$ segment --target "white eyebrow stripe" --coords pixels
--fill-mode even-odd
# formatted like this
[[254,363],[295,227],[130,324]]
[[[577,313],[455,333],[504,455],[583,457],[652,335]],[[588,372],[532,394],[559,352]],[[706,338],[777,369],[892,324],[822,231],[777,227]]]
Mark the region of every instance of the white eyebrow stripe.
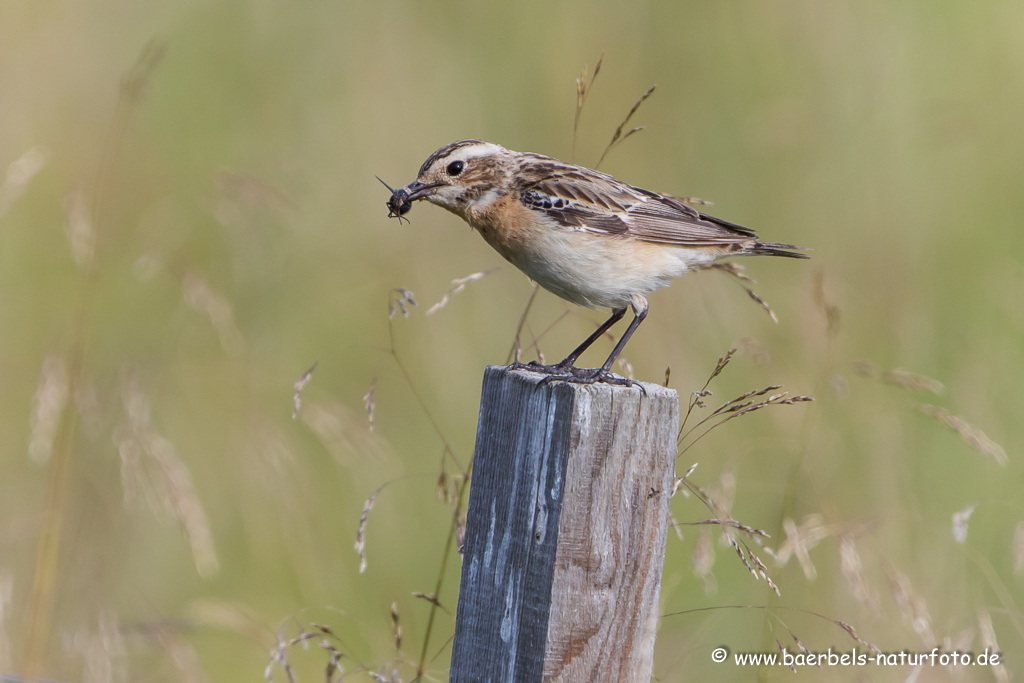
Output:
[[481,157],[492,156],[504,150],[502,147],[493,143],[482,143],[465,147],[457,150],[447,157],[453,160],[467,160]]

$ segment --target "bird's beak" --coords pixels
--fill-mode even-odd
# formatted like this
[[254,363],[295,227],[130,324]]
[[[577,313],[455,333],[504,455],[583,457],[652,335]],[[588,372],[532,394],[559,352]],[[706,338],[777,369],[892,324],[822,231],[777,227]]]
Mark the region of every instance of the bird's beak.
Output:
[[409,202],[428,197],[434,193],[441,183],[424,184],[419,181],[415,181],[397,191],[404,194],[404,201]]
[[411,208],[412,202],[432,195],[441,184],[439,183],[426,184],[417,180],[404,187],[394,190],[388,202],[388,206],[391,216],[402,216],[408,212]]

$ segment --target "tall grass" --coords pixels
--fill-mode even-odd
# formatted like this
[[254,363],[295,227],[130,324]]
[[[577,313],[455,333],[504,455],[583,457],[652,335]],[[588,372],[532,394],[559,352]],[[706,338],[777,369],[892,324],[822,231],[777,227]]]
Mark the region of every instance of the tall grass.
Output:
[[[626,351],[635,377],[698,393],[722,349],[738,348],[690,423],[751,388],[783,384],[816,403],[758,412],[707,434],[680,459],[680,469],[700,461],[673,502],[676,529],[667,554],[655,672],[658,680],[773,679],[788,672],[725,669],[709,660],[713,646],[745,651],[849,649],[858,638],[883,650],[998,647],[1007,655],[1006,669],[964,669],[964,680],[1005,679],[1024,666],[1019,428],[1024,247],[1018,229],[1024,110],[1018,8],[995,1],[968,6],[820,5],[740,1],[690,6],[664,2],[626,9],[585,5],[366,4],[194,3],[130,9],[114,3],[0,6],[0,429],[0,673],[64,680],[252,680],[268,670],[275,680],[358,677],[444,679],[453,629],[459,540],[482,366],[506,357],[560,357],[597,324],[597,317],[539,291],[446,213],[416,206],[408,226],[387,220],[379,177],[404,184],[429,152],[450,140],[474,136],[593,165],[631,104],[654,81],[659,88],[634,116],[647,129],[603,158],[602,170],[649,189],[715,200],[715,214],[814,250],[810,269],[761,259],[743,263],[778,325],[717,272],[695,274],[652,297],[650,318]],[[579,114],[571,75],[604,49],[599,81],[584,77],[586,110]],[[906,680],[911,671],[870,671],[873,680]],[[866,671],[849,668],[826,675],[858,681]],[[921,671],[918,681],[962,674]]]

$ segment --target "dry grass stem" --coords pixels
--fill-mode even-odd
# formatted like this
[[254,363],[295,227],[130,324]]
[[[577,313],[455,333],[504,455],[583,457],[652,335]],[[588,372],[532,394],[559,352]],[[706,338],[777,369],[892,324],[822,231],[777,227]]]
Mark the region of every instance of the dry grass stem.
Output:
[[1005,467],[1010,463],[1005,451],[1001,446],[993,441],[980,429],[971,425],[961,418],[954,415],[944,408],[928,404],[920,404],[920,410],[927,415],[951,428],[960,436],[963,441],[976,450],[991,457],[1001,466]]
[[211,599],[200,599],[189,603],[187,609],[188,618],[198,625],[213,627],[236,634],[261,647],[270,647],[276,643],[276,637],[272,629],[267,626],[264,620],[255,610],[244,604]]
[[962,545],[966,542],[968,533],[968,521],[976,508],[976,504],[972,504],[952,515],[952,531],[954,539],[957,543]]
[[517,323],[513,344],[506,360],[506,364],[519,361],[521,349],[520,344],[521,334],[529,312],[534,302],[539,291],[539,285],[534,282],[532,291],[525,304],[522,310]]
[[719,519],[711,519],[700,521],[683,523],[687,525],[699,526],[704,525],[714,525],[727,526],[743,532],[751,536],[756,536],[764,538],[772,538],[767,532],[761,529],[757,529],[743,524],[736,520],[730,519],[725,520]]
[[90,269],[93,263],[96,238],[92,223],[88,198],[84,190],[79,188],[69,193],[65,198],[64,206],[65,210],[65,232],[70,244],[73,258],[78,266],[85,270]]
[[838,373],[836,373],[829,376],[828,380],[829,384],[835,393],[837,397],[844,400],[850,397],[849,381],[844,376]]
[[743,283],[755,283],[756,281],[746,275],[744,266],[730,262],[725,263],[718,263],[700,267],[700,269],[707,270],[717,270],[731,276],[737,280],[739,285],[745,290],[749,297],[759,305],[770,317],[775,323],[779,322],[778,316],[767,302],[761,297],[749,286]]
[[436,596],[432,594],[427,594],[415,591],[410,593],[415,597],[426,601],[440,609],[451,616],[453,616],[451,612],[441,604]]
[[426,312],[428,316],[445,307],[453,296],[463,291],[468,284],[482,279],[488,275],[499,269],[495,268],[490,270],[476,272],[462,278],[458,278],[451,281],[452,286],[438,302],[429,308]]
[[456,517],[455,539],[457,551],[461,557],[464,553],[464,546],[466,529],[467,513],[466,509],[460,509]]
[[273,673],[274,665],[278,664],[286,674],[289,683],[296,683],[295,677],[287,658],[287,649],[290,645],[289,642],[279,638],[277,645],[271,649],[268,663],[264,671],[264,677],[267,683],[274,683]]
[[828,300],[825,290],[824,279],[824,270],[819,268],[814,271],[812,289],[813,299],[815,304],[826,320],[826,327],[827,333],[830,338],[836,336],[841,328],[841,312],[839,307]]
[[392,320],[400,310],[404,318],[408,319],[410,314],[410,309],[406,306],[416,306],[418,305],[412,292],[404,288],[398,288],[391,290],[389,297],[389,320]]
[[876,365],[868,361],[859,361],[852,364],[855,373],[863,377],[878,379],[884,383],[917,391],[929,392],[938,395],[945,393],[945,388],[943,384],[934,378],[900,369],[894,369],[890,371],[883,371]]
[[18,158],[7,166],[6,175],[0,186],[0,217],[4,216],[15,202],[23,193],[30,182],[42,169],[47,161],[47,155],[42,147],[37,146],[29,149]]
[[[760,545],[761,537],[769,537],[766,533],[743,524],[732,518],[727,509],[731,504],[735,486],[735,478],[730,471],[723,472],[717,492],[718,500],[695,484],[686,479],[696,466],[695,464],[679,481],[699,500],[716,515],[716,519],[693,524],[703,526],[702,533],[709,532],[709,525],[717,525],[722,531],[722,542],[734,547],[741,562],[756,579],[763,578],[777,595],[781,595],[779,588],[767,573],[767,567],[742,538],[737,538],[734,534],[734,530],[739,530],[747,534]],[[695,552],[695,568],[698,559],[705,559],[703,555],[697,558]],[[705,588],[709,587],[706,581]]]
[[[731,471],[723,471],[716,494],[712,495],[687,479],[695,466],[674,482],[673,495],[682,486],[697,497],[713,514],[714,519],[694,523],[700,525],[717,525],[722,531],[722,542],[733,546],[740,560],[756,579],[763,578],[776,594],[780,596],[780,590],[768,574],[766,566],[741,537],[737,539],[735,532],[740,531],[759,544],[762,538],[769,537],[764,531],[741,523],[733,518],[729,511],[735,492],[735,477]],[[724,403],[702,420],[688,430],[684,429],[694,408],[706,408],[705,399],[713,394],[707,387],[728,365],[737,349],[733,348],[720,358],[701,390],[692,393],[686,413],[681,423],[678,438],[680,446],[685,438],[704,425],[709,425],[677,454],[677,459],[714,429],[734,418],[774,405],[785,405],[814,400],[806,396],[789,397],[788,392],[773,393],[782,386],[772,385],[762,389],[749,391],[738,397]],[[784,558],[789,559],[787,553],[798,553],[805,572],[814,570],[806,554],[812,539],[799,538],[800,531],[791,521],[787,533],[790,537],[784,545]]]
[[128,680],[125,663],[126,651],[124,639],[116,615],[109,611],[104,610],[99,613],[97,630],[82,628],[76,629],[66,645],[69,649],[79,654],[83,660],[83,682],[88,683],[110,683]]
[[533,351],[536,355],[537,359],[540,364],[546,364],[545,355],[539,346],[539,342],[564,319],[570,315],[571,311],[567,307],[559,316],[538,334],[534,332],[528,321],[524,322],[525,329],[529,332],[532,342],[520,351]]
[[[699,463],[694,463],[683,476],[675,478],[671,496],[674,497],[682,484],[684,484],[687,479],[696,469]],[[689,495],[688,490],[684,490],[684,496],[688,497]]]
[[[661,617],[675,616],[714,610],[734,609],[768,611],[787,610],[804,614],[826,621],[841,628],[852,638],[877,654],[881,653],[880,649],[871,643],[862,639],[854,628],[848,623],[828,617],[815,611],[794,607],[775,605],[770,607],[766,605],[726,605],[714,607],[696,608],[665,614]],[[772,615],[788,631],[803,653],[808,651],[787,626],[778,619],[777,615]]]
[[[312,622],[311,621],[310,626],[324,636],[318,643],[319,647],[328,653],[329,659],[325,671],[325,677],[326,683],[332,683],[334,673],[345,674],[341,662],[344,654],[334,646],[329,639],[336,639],[335,633],[328,627]],[[339,680],[343,680],[343,675]]]
[[[786,650],[780,641],[775,637],[775,641],[777,645],[780,655],[784,656],[786,654]],[[796,674],[797,670],[794,663],[790,662],[788,666],[792,673]]]
[[[685,432],[681,432],[679,439],[680,444],[687,436],[711,421],[709,426],[692,440],[687,446],[679,451],[677,459],[712,431],[729,421],[771,406],[788,405],[805,402],[813,402],[814,398],[807,396],[789,396],[788,392],[776,393],[760,400],[755,400],[773,391],[780,389],[782,385],[772,385],[759,390],[752,390],[723,404],[709,415]],[[700,399],[711,394],[705,390],[695,393],[686,417],[694,406],[705,407]]]
[[680,425],[677,442],[681,442],[684,434],[684,429],[690,415],[695,407],[703,408],[707,406],[702,399],[714,394],[707,389],[710,384],[726,367],[737,350],[733,347],[723,356],[719,358],[715,368],[705,383],[701,390],[692,393],[687,410]]
[[[49,635],[56,629],[50,625],[55,594],[55,583],[62,542],[61,535],[69,489],[69,474],[72,470],[76,450],[75,435],[78,424],[75,414],[69,414],[62,421],[49,468],[46,497],[46,506],[37,542],[37,561],[34,569],[21,672],[29,679],[37,678],[43,669]],[[95,204],[94,215],[106,218],[108,214],[102,210],[104,197],[108,194],[120,147],[128,129],[133,105],[155,61],[151,45],[145,48],[139,60],[123,81],[110,132],[102,149],[100,162],[92,175],[92,195]],[[81,285],[68,344],[69,374],[73,394],[84,374],[87,351],[92,334],[93,308],[88,303],[97,291],[97,278],[85,278]],[[0,186],[0,214],[4,213],[46,161],[42,150],[34,149],[9,168],[6,178]],[[128,84],[136,84],[134,91]]]
[[717,583],[712,571],[715,559],[715,553],[710,529],[702,529],[698,537],[692,556],[692,560],[695,576],[703,581],[705,594],[714,594],[717,590]]
[[822,515],[813,514],[807,516],[799,527],[790,517],[783,520],[783,529],[786,535],[786,539],[778,550],[765,549],[773,558],[777,566],[785,566],[792,557],[796,557],[807,579],[812,582],[817,576],[817,571],[810,557],[810,551],[819,544],[821,540],[833,535],[832,529],[824,524]]
[[389,466],[394,464],[394,455],[388,448],[386,443],[367,430],[364,413],[342,403],[334,401],[322,405],[318,402],[307,399],[300,414],[303,423],[307,425],[337,462],[346,467],[352,467],[356,459],[368,456]]
[[172,443],[157,432],[151,422],[149,400],[138,387],[135,379],[129,376],[122,380],[122,398],[127,420],[113,435],[121,458],[122,483],[126,506],[130,506],[140,494],[156,515],[169,515],[181,524],[191,548],[197,571],[204,578],[213,578],[220,568],[207,515],[195,490],[189,469],[178,457]]
[[745,290],[750,298],[758,304],[767,313],[774,323],[778,324],[779,320],[778,316],[766,301],[754,292],[754,290],[748,287],[744,287]]
[[756,580],[761,578],[765,579],[770,588],[775,592],[777,596],[782,597],[778,587],[766,572],[767,568],[757,555],[752,552],[745,544],[741,546],[735,539],[729,538],[729,544],[734,547],[741,562],[748,570]]
[[756,283],[754,279],[746,275],[745,268],[743,265],[732,262],[722,262],[711,264],[702,268],[708,270],[717,270],[725,273],[743,282]]
[[738,354],[748,356],[751,358],[755,366],[763,366],[768,365],[771,361],[771,353],[768,347],[757,339],[749,336],[740,339],[736,342],[736,346]]
[[937,380],[926,376],[899,369],[895,369],[881,374],[882,381],[892,385],[899,386],[919,391],[924,391],[939,395],[945,393],[945,388],[943,384]]
[[676,519],[674,515],[670,514],[670,528],[672,528],[680,541],[684,541],[684,536],[681,529],[682,524]]
[[848,633],[854,640],[868,648],[876,654],[881,654],[881,650],[873,644],[861,638],[853,626],[843,621],[836,621],[832,622],[835,623]]
[[643,94],[633,106],[625,118],[618,126],[610,142],[600,157],[594,168],[598,168],[612,148],[616,146],[635,133],[644,129],[643,126],[632,128],[623,135],[623,130],[630,120],[640,107],[653,93],[657,86],[653,85]]
[[845,534],[840,538],[839,547],[841,573],[846,580],[854,597],[860,604],[868,606],[877,617],[881,617],[877,593],[872,589],[865,578],[861,559],[857,551],[854,537],[850,534]]
[[[1002,652],[997,641],[993,624],[989,612],[983,609],[979,609],[977,614],[980,638],[982,647],[990,652]],[[992,668],[993,675],[998,683],[1008,683],[1010,676],[1003,660]]]
[[931,626],[930,614],[925,600],[918,595],[907,576],[897,570],[893,569],[886,573],[889,587],[895,601],[904,619],[921,639],[923,646],[932,647],[937,641]]
[[595,66],[593,74],[588,85],[587,78],[587,67],[585,64],[580,75],[576,80],[576,108],[574,118],[571,155],[570,159],[574,161],[578,126],[584,104],[590,92],[602,66],[605,53],[602,52]]
[[787,631],[794,642],[797,646],[800,652],[808,655],[809,651],[804,645],[800,639],[795,635],[792,630],[787,627]]
[[47,464],[51,457],[60,421],[68,400],[69,392],[69,378],[65,363],[61,356],[51,355],[44,360],[37,389],[34,396],[30,423],[29,456],[34,463],[41,465]]
[[318,364],[318,360],[294,383],[293,406],[292,420],[296,420],[301,407],[301,393],[311,379],[312,375]]
[[158,631],[157,640],[167,657],[181,675],[181,680],[185,683],[209,683],[209,679],[202,667],[197,652],[185,639],[164,629]]
[[153,252],[147,252],[139,256],[133,263],[131,268],[133,276],[140,282],[150,282],[158,275],[165,266],[163,258],[159,253]]
[[226,298],[215,290],[199,275],[195,273],[189,273],[182,278],[181,285],[184,300],[187,306],[198,312],[207,316],[218,335],[220,342],[225,351],[232,353],[241,351],[243,344],[243,338],[235,323],[232,307]]
[[[716,519],[727,520],[733,520],[731,509],[735,499],[736,487],[736,478],[733,464],[729,464],[721,472],[717,486],[711,494],[706,497],[715,513]],[[733,536],[731,527],[722,527],[723,536],[731,540]]]
[[436,494],[439,501],[445,502],[450,504],[450,489],[448,485],[448,478],[447,473],[444,468],[444,463],[442,457],[442,468],[439,474],[436,486]]
[[362,397],[365,410],[367,414],[368,428],[370,432],[374,432],[375,418],[375,394],[377,377],[375,376],[372,381],[370,386],[366,393]]
[[[971,650],[975,637],[975,629],[972,625],[960,631],[955,637],[946,636],[943,640],[943,649],[948,652],[967,652]],[[962,679],[962,669],[959,675],[950,666],[949,668],[955,678]]]
[[393,601],[390,608],[390,613],[392,625],[392,631],[395,647],[397,651],[401,651],[402,639],[402,628],[400,623],[399,614],[397,603]]
[[[268,663],[264,671],[264,677],[267,683],[274,683],[273,673],[276,664],[282,669],[290,683],[296,683],[297,679],[288,657],[289,649],[299,646],[308,651],[311,642],[329,654],[325,672],[327,683],[344,680],[345,674],[342,665],[342,660],[345,656],[334,643],[341,641],[330,627],[310,621],[308,631],[303,625],[299,624],[299,634],[291,639],[278,634],[276,638],[276,643],[270,650]],[[365,666],[359,666],[357,670],[367,671]],[[343,674],[335,680],[335,674]]]
[[459,490],[466,478],[462,475],[449,477],[446,473],[442,472],[438,483],[440,487],[442,475],[447,480],[443,495],[438,490],[439,499],[446,503],[454,515],[456,511]]
[[[707,492],[695,483],[687,479],[689,472],[681,479],[681,484],[685,486],[688,491],[692,493],[714,514],[716,519],[732,520],[729,510],[735,489],[735,481],[731,471],[723,471],[717,488],[714,493]],[[723,529],[724,535],[731,539],[731,530],[727,527]]]
[[344,672],[341,663],[342,654],[332,645],[326,641],[321,641],[320,647],[328,652],[329,660],[325,669],[325,677],[326,683],[333,683],[335,673],[343,674]]
[[129,103],[137,102],[142,96],[145,87],[153,70],[161,62],[166,51],[166,45],[158,40],[152,40],[144,46],[135,63],[122,78],[120,88],[122,98]]
[[373,507],[378,496],[381,492],[390,482],[386,482],[373,492],[369,498],[365,500],[361,515],[354,547],[360,559],[359,573],[364,573],[367,567],[367,563],[365,553],[365,532],[369,514]]

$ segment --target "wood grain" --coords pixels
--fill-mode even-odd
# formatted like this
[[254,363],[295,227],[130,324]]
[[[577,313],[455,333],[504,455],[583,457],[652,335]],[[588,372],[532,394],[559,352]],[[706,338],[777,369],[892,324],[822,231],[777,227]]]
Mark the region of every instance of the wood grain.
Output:
[[485,371],[465,540],[462,576],[450,681],[649,681],[653,652],[678,422],[677,392],[647,384],[645,397],[637,388],[556,383],[538,387],[541,375],[491,366]]

